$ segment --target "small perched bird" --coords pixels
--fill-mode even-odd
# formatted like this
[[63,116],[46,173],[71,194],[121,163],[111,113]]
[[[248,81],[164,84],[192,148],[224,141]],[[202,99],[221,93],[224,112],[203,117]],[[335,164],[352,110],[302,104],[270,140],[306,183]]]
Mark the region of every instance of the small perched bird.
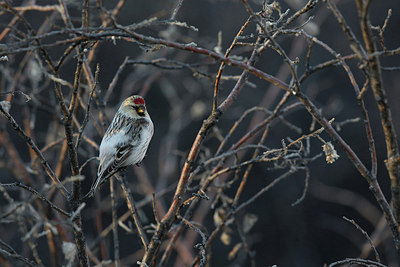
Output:
[[99,186],[108,180],[112,175],[130,165],[136,164],[139,165],[145,156],[148,146],[153,135],[154,129],[153,123],[146,109],[145,101],[140,95],[133,95],[126,99],[121,105],[113,119],[104,136],[101,143],[99,156],[100,162],[98,169],[97,177],[92,186],[89,192],[86,196],[93,196]]

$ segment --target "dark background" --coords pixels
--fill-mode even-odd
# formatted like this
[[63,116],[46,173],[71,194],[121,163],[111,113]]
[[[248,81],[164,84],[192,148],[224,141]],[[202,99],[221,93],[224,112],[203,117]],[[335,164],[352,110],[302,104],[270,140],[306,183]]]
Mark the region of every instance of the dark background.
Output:
[[[246,213],[258,215],[258,220],[247,237],[258,266],[318,266],[351,257],[374,258],[373,252],[362,255],[363,246],[369,246],[360,231],[341,217],[353,219],[372,237],[384,263],[395,267],[397,263],[392,238],[386,226],[380,233],[379,223],[384,218],[366,182],[339,147],[335,146],[341,158],[332,164],[327,164],[323,156],[311,163],[309,186],[306,197],[301,203],[295,206],[290,205],[301,196],[304,186],[304,172],[298,172],[274,187],[246,209]],[[156,192],[177,181],[186,155],[202,122],[211,110],[213,83],[206,78],[193,77],[191,70],[164,70],[145,65],[128,65],[121,74],[116,87],[105,109],[110,121],[120,102],[129,95],[140,93],[144,94],[149,112],[155,125],[155,133],[142,167]],[[215,0],[185,1],[176,18],[198,28],[198,33],[181,27],[166,39],[187,43],[194,42],[199,46],[212,50],[217,44],[218,32],[222,32],[222,52],[226,49],[248,16],[241,1]],[[313,74],[301,87],[328,119],[334,117],[337,122],[361,116],[355,93],[343,69],[336,67],[331,67]],[[186,63],[202,63],[201,69],[214,78],[219,65],[207,58],[176,50],[164,48],[154,52],[145,52],[135,44],[117,40],[115,44],[108,42],[102,43],[93,63],[100,64],[99,88],[103,95],[125,57],[138,60],[148,60],[162,57],[179,60]],[[251,75],[249,80],[255,87],[247,86],[243,89],[236,103],[223,115],[218,124],[218,128],[224,136],[232,125],[245,110],[253,106],[274,107],[284,93],[279,89]],[[349,44],[336,20],[323,2],[308,14],[316,17],[312,20],[315,36],[342,55],[351,54]],[[144,1],[127,1],[118,18],[118,23],[125,25],[139,22],[152,17],[168,18],[176,5],[175,1]],[[393,10],[384,36],[387,49],[393,49],[399,47],[400,3],[396,0],[372,1],[371,20],[374,25],[382,25],[389,9]],[[390,200],[390,184],[384,163],[386,156],[386,149],[378,112],[372,93],[368,89],[365,99],[372,125],[378,156],[378,179],[385,194]],[[340,134],[359,156],[366,166],[370,168],[370,157],[363,125],[360,121],[342,126]],[[397,132],[399,132],[400,107],[398,71],[383,71],[384,82]],[[257,164],[253,169],[241,200],[245,201],[274,179],[280,172],[270,172],[263,164]],[[256,67],[289,83],[290,76],[280,56],[270,49],[261,56]],[[217,238],[211,248],[211,266],[249,265],[248,259],[234,262],[227,260],[227,255],[241,238],[233,232],[231,244],[226,246]],[[83,212],[84,226],[87,242],[91,245],[97,234],[94,225],[93,208],[108,204],[106,198],[108,191],[105,185],[102,190],[102,202],[93,200]],[[307,45],[303,38],[281,37],[277,40],[291,58],[299,57],[300,61],[304,62]],[[54,126],[48,123],[55,117],[45,106],[37,112],[35,135],[39,148],[45,144],[44,133]],[[281,148],[281,140],[287,137],[294,139],[302,136],[278,122],[272,126],[266,145],[272,148]],[[360,40],[361,36],[354,1],[337,1],[338,7]],[[303,109],[298,109],[285,118],[308,134],[312,117]],[[5,68],[14,69],[25,54],[16,54],[7,62],[1,62],[2,71],[0,92],[6,92],[9,85],[5,72]],[[132,236],[120,231],[121,258],[140,247],[139,241],[132,243]],[[26,162],[30,161],[25,144],[2,119],[3,124]],[[17,97],[10,112],[19,121],[24,118],[23,107],[33,108],[31,103],[26,104],[21,97]],[[326,51],[314,45],[310,64],[314,65],[333,58]],[[0,232],[3,240],[9,240],[19,252],[17,238],[7,234],[14,226],[0,224]],[[164,38],[168,27],[158,26],[141,30],[142,33]],[[72,83],[75,69],[75,60],[71,60],[62,70],[63,78]],[[237,139],[254,126],[257,118],[250,116],[232,139]],[[282,11],[287,9],[296,10],[301,6],[302,0],[280,0]],[[43,16],[38,16],[39,12],[30,12],[25,15],[35,28],[43,23]],[[213,216],[214,211],[210,209],[204,220],[203,224],[210,233],[214,229]],[[398,56],[380,58],[384,67],[398,66]],[[44,104],[55,102],[53,91],[42,91],[40,96]],[[5,165],[0,170],[1,182],[10,182],[14,179]],[[230,91],[235,81],[225,81],[221,88],[221,101]],[[219,144],[211,136],[204,144],[212,154]],[[99,143],[102,138],[93,131],[93,126],[90,122],[85,133]],[[311,140],[312,155],[322,152],[321,141]],[[71,17],[76,16],[79,26],[80,6],[71,1]],[[363,80],[355,62],[348,62],[361,86]],[[140,186],[133,188],[135,199],[140,200],[147,195]],[[97,167],[96,162],[82,174],[92,178]],[[169,205],[173,191],[159,201],[166,209]],[[54,58],[59,57],[66,47],[61,47],[50,50]],[[204,108],[197,117],[192,114],[194,102]],[[224,74],[238,75],[242,71],[231,66]],[[167,150],[168,133],[175,137],[171,149]],[[132,172],[142,172],[135,167],[127,174],[130,181],[136,181]],[[249,50],[239,48],[234,54],[249,56]],[[0,21],[6,25],[11,17],[2,13]],[[239,183],[235,183],[231,191],[227,191],[228,196],[233,197]],[[65,163],[63,177],[70,176],[69,164]],[[108,225],[111,220],[109,214],[105,213],[103,225]],[[144,211],[152,223],[151,208],[146,207]],[[119,214],[125,213],[125,202],[120,202]],[[84,192],[89,190],[91,179],[84,182]],[[257,12],[261,6],[251,1],[252,8]],[[29,92],[29,82],[18,90]],[[79,162],[84,163],[87,156],[82,151]],[[2,147],[3,162],[7,164],[7,155]],[[304,63],[298,65],[298,72],[303,73]],[[49,163],[54,164],[53,155],[49,153]],[[329,136],[322,134],[323,140],[330,141]],[[107,2],[105,6],[111,8],[115,4]],[[170,264],[174,262],[177,255],[173,254]],[[189,244],[189,251],[198,252]],[[204,147],[199,157],[208,151]],[[248,27],[254,31],[254,24]]]

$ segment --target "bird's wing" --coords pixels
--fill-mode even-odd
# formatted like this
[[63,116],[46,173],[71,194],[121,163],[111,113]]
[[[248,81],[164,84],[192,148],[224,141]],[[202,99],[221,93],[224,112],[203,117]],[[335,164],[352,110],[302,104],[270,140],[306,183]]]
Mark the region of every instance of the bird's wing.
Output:
[[129,145],[125,145],[119,146],[117,147],[117,151],[115,155],[114,159],[104,172],[106,173],[111,173],[119,169],[124,166],[125,166],[125,162],[132,152],[133,146],[132,144],[127,144]]
[[104,164],[105,158],[103,161],[103,165],[100,165],[99,168],[98,175],[92,186],[89,194],[87,195],[93,195],[96,190],[100,186],[105,182],[114,174],[125,166],[124,162],[126,161],[126,160],[130,155],[132,151],[133,146],[129,144],[123,146],[117,147],[117,151],[115,154],[114,158],[112,160],[108,160],[106,164]]
[[100,145],[100,152],[99,159],[100,157],[100,162],[97,175],[99,179],[100,178],[106,174],[106,169],[107,171],[108,167],[112,165],[114,160],[115,160],[115,156],[117,153],[117,149],[124,146],[129,144],[129,140],[126,136],[124,131],[119,131],[104,137]]
[[126,135],[124,131],[118,131],[107,137],[102,140],[100,147],[100,154],[99,156],[100,162],[96,178],[93,183],[90,191],[92,195],[101,183],[107,180],[109,176],[110,176],[120,169],[124,165],[122,165],[126,159],[130,154],[131,149],[130,139]]

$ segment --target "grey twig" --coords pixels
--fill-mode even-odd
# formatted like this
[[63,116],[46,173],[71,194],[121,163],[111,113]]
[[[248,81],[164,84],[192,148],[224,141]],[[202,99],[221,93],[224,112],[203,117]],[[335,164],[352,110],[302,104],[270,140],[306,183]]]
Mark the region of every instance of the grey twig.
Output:
[[380,263],[381,262],[379,254],[372,240],[369,236],[367,232],[360,227],[354,220],[350,219],[346,218],[348,217],[343,216],[343,219],[354,225],[364,236],[368,241],[375,254],[375,257],[376,261]]
[[143,229],[140,218],[139,218],[136,207],[135,208],[135,203],[133,199],[132,194],[125,177],[123,173],[122,175],[116,175],[117,178],[120,183],[124,193],[127,204],[135,223],[140,238],[142,242],[143,247],[147,252],[149,243],[145,232]]
[[117,208],[118,208],[116,204],[117,202],[117,196],[116,191],[114,185],[114,180],[110,178],[110,194],[112,210],[112,222],[113,236],[114,254],[114,258],[115,266],[118,267],[120,266],[120,254],[119,247],[118,228],[118,219]]
[[25,185],[19,182],[14,182],[16,183],[6,184],[0,184],[2,186],[6,188],[7,187],[17,187],[22,188],[27,191],[31,193],[36,197],[40,199],[48,204],[50,208],[52,208],[62,214],[70,218],[71,214],[58,207],[49,200],[44,196],[40,193],[31,187]]
[[22,262],[27,265],[30,266],[39,266],[36,263],[26,258],[21,255],[18,254],[14,251],[11,252],[4,249],[0,248],[0,254],[1,254],[6,257],[12,258]]
[[332,263],[328,265],[328,267],[332,267],[341,265],[345,264],[350,265],[358,264],[364,266],[373,266],[386,267],[388,266],[381,263],[375,261],[362,259],[358,258],[348,258],[348,259],[337,261]]

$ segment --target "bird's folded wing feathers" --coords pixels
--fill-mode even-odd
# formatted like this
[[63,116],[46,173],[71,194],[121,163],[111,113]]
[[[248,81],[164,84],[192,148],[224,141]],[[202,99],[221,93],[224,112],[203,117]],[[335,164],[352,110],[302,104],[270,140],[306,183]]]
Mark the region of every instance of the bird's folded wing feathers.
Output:
[[[133,147],[132,143],[127,145],[123,146],[117,148],[117,152],[115,156],[114,160],[110,166],[107,169],[108,172],[113,170],[118,169],[123,166],[124,166],[125,161],[128,159],[132,151]],[[110,167],[110,171],[109,169]]]
[[119,170],[120,168],[124,166],[124,163],[126,160],[130,155],[132,151],[133,147],[131,144],[130,144],[118,147],[116,152],[114,158],[107,160],[109,162],[105,163],[106,159],[102,158],[100,163],[101,169],[99,169],[97,178],[96,179],[92,186],[91,192],[92,191],[94,191],[109,178],[110,174],[112,174]]

